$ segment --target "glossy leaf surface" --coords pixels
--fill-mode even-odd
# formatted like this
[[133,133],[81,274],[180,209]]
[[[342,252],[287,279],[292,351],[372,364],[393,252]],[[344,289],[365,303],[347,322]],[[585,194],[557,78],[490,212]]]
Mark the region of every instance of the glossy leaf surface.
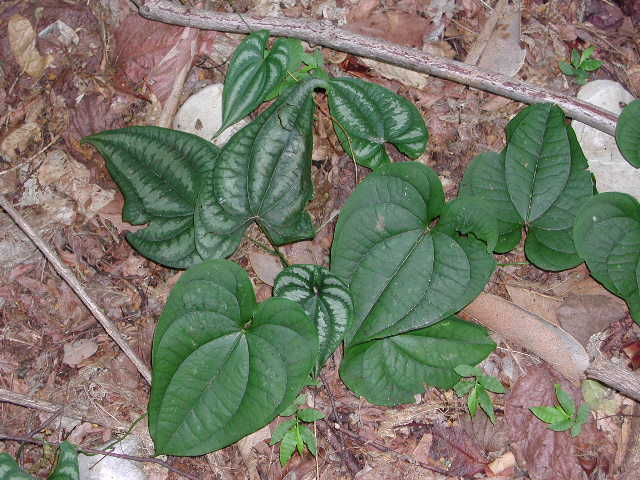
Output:
[[587,202],[578,214],[573,233],[577,250],[585,260],[593,277],[613,293],[625,299],[635,321],[640,323],[640,206],[635,198],[629,195],[617,192],[607,192],[595,196]]
[[378,340],[369,341],[346,349],[340,370],[341,378],[349,388],[359,395],[364,396],[369,402],[382,405],[393,405],[415,402],[414,395],[424,391],[425,384],[431,385],[444,389],[452,388],[460,378],[453,368],[461,364],[477,364],[494,350],[495,344],[484,327],[453,317],[448,318],[428,327]]
[[199,199],[195,217],[197,233],[196,242],[198,250],[204,258],[228,256],[237,248],[244,232],[251,222],[256,221],[272,242],[278,245],[312,237],[315,233],[310,215],[303,209],[314,193],[311,178],[311,154],[313,146],[312,129],[314,117],[313,90],[325,86],[324,81],[313,78],[302,82],[289,90],[255,120],[233,136],[222,150],[216,167],[206,178]]
[[61,443],[58,449],[58,458],[55,469],[48,478],[48,480],[79,480],[80,476],[79,470],[78,453],[77,448],[72,444],[66,441]]
[[617,144],[626,161],[636,168],[640,168],[640,100],[634,100],[624,108],[618,120],[615,133]]
[[[521,228],[527,227],[527,239],[525,245],[525,251],[529,260],[540,268],[556,271],[571,268],[581,263],[582,259],[576,252],[572,239],[572,229],[577,211],[593,194],[593,184],[586,160],[572,128],[568,126],[561,126],[565,129],[569,155],[565,160],[569,168],[569,176],[559,195],[535,220],[525,221],[518,212],[509,193],[509,186],[505,172],[508,159],[505,151],[499,154],[491,152],[479,155],[473,161],[465,174],[461,189],[461,197],[473,196],[483,199],[496,216],[500,233],[495,252],[504,253],[515,247],[521,239]],[[530,116],[520,114],[506,127],[510,139],[533,118],[536,125],[540,122],[539,116]]]
[[283,298],[272,298],[257,306],[249,276],[237,264],[224,260],[209,260],[188,270],[181,278],[172,292],[157,327],[153,350],[153,380],[149,409],[149,428],[158,454],[185,455],[201,455],[226,446],[255,431],[268,423],[295,399],[316,362],[318,347],[315,327],[299,304]]
[[481,291],[495,267],[495,260],[487,252],[484,244],[469,237],[453,236],[430,228],[430,222],[441,213],[444,206],[444,197],[442,187],[435,172],[422,164],[410,162],[385,165],[366,178],[356,189],[343,208],[336,228],[332,250],[332,271],[348,283],[354,303],[355,320],[345,340],[350,346],[428,326],[445,318],[461,309]]
[[146,127],[131,127],[103,132],[84,138],[83,142],[92,144],[107,161],[107,168],[125,196],[123,219],[133,225],[149,224],[146,228],[129,234],[127,238],[134,248],[147,258],[172,268],[186,268],[203,260],[196,249],[194,219],[194,211],[197,196],[203,180],[214,167],[220,151],[216,146],[194,135],[173,130],[150,126]]
[[570,147],[564,122],[564,114],[559,107],[549,104],[536,104],[526,108],[520,112],[514,121],[514,127],[510,131],[509,141],[506,149],[505,176],[508,192],[515,209],[526,224],[533,222],[546,212],[559,196],[566,185],[570,172]]
[[403,97],[381,86],[355,78],[345,77],[331,80],[328,90],[329,105],[334,124],[334,128],[344,150],[360,164],[375,169],[389,162],[389,157],[384,144],[387,142],[392,144],[400,151],[411,158],[418,158],[426,149],[428,138],[428,132],[424,121],[415,105]]
[[269,32],[265,30],[260,30],[249,35],[239,46],[235,51],[226,76],[223,93],[223,118],[221,131],[246,116],[258,107],[270,93],[285,77],[288,65],[300,55],[299,48],[300,42],[293,39],[278,38],[270,51],[267,47]]
[[327,269],[318,265],[293,265],[283,270],[274,281],[273,296],[287,298],[300,304],[317,327],[319,340],[318,372],[324,364],[340,344],[353,318],[353,304],[349,290],[345,283]]

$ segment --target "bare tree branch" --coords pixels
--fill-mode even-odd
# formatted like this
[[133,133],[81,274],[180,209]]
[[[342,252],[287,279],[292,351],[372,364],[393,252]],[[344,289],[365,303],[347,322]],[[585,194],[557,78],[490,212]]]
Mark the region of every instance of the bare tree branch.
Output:
[[272,35],[296,38],[314,44],[376,60],[449,80],[529,104],[544,102],[556,103],[570,117],[611,135],[615,134],[617,116],[607,111],[569,95],[553,91],[493,72],[455,61],[431,55],[413,48],[404,47],[390,42],[350,32],[325,21],[267,17],[262,19],[250,16],[209,11],[185,6],[165,0],[148,0],[139,9],[140,14],[145,18],[170,24],[235,33],[248,33],[252,30],[268,29]]
[[151,383],[151,372],[145,364],[138,356],[120,333],[112,321],[104,313],[100,307],[90,296],[72,271],[65,266],[57,255],[46,243],[42,238],[13,207],[11,203],[0,193],[0,205],[20,228],[38,248],[52,265],[56,271],[72,289],[102,326],[107,333],[115,342],[136,367],[140,373],[149,384]]

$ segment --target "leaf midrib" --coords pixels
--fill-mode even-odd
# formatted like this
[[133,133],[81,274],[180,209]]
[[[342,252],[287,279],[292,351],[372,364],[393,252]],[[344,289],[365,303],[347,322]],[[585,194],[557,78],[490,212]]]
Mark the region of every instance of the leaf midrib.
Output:
[[[378,292],[370,307],[364,316],[354,336],[355,340],[358,336],[362,327],[373,309],[378,303],[383,294],[385,293],[393,281],[415,251],[420,243],[425,239],[430,232],[429,228],[424,228],[405,256],[399,264],[395,268],[390,278]],[[384,238],[384,242],[395,237],[414,231],[415,229],[407,230]],[[429,279],[426,289],[432,284],[433,274]],[[357,263],[357,269],[366,257],[367,256],[365,256]],[[411,312],[416,308],[418,304],[414,304],[410,309]],[[433,261],[432,263],[435,263],[435,249],[434,252]],[[433,264],[432,265],[432,273],[433,271]],[[391,327],[386,327],[385,330]],[[351,346],[356,345],[352,343]],[[362,341],[357,343],[363,343]]]

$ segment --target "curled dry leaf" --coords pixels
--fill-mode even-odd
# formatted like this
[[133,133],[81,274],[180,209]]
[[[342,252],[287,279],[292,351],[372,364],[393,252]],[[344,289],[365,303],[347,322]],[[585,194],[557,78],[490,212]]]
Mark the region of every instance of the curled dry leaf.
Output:
[[16,14],[9,19],[8,26],[8,36],[12,52],[17,62],[25,73],[31,77],[37,79],[41,77],[45,69],[54,60],[49,56],[45,57],[40,54],[36,46],[36,34],[30,21],[22,15]]
[[545,360],[566,377],[575,381],[581,378],[584,372],[589,365],[589,357],[583,346],[572,336],[561,328],[554,325],[540,316],[526,310],[500,297],[491,294],[481,293],[476,299],[463,310],[462,318],[473,320],[523,346]]

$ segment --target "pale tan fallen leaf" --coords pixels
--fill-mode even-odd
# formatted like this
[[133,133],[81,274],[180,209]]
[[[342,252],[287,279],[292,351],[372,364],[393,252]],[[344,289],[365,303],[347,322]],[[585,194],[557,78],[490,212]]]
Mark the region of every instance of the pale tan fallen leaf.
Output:
[[507,451],[488,465],[488,469],[495,475],[503,472],[506,470],[515,466],[516,462],[514,454],[510,451]]
[[558,308],[557,313],[557,318],[559,323],[563,329],[573,335],[580,343],[586,347],[589,340],[592,335],[605,329],[613,322],[623,319],[627,313],[627,308],[614,300],[602,295],[572,295],[568,296]]
[[562,300],[551,296],[542,294],[534,290],[507,284],[506,288],[510,296],[513,303],[529,311],[538,315],[556,325],[559,325],[556,316],[556,310],[561,305]]
[[570,334],[541,317],[495,295],[483,293],[463,310],[463,317],[471,319],[504,336],[534,353],[547,362],[570,380],[577,381],[582,378],[584,372],[589,365],[589,357],[583,346]]
[[36,34],[30,21],[21,15],[17,14],[9,18],[8,27],[8,36],[11,50],[17,62],[24,72],[31,77],[37,79],[41,77],[45,69],[54,59],[50,56],[43,57],[36,48]]
[[523,65],[527,51],[520,47],[521,25],[521,11],[519,7],[509,5],[508,0],[500,0],[495,7],[491,16],[486,22],[481,33],[466,58],[465,63],[476,64],[482,68],[510,76],[516,75]]
[[98,348],[97,343],[92,340],[86,339],[82,339],[69,343],[65,344],[64,347],[63,363],[73,367],[76,366],[86,359],[95,354]]
[[274,286],[273,285],[275,278],[283,268],[279,260],[275,256],[255,251],[251,251],[248,256],[252,267],[259,279],[268,285]]
[[271,432],[268,424],[266,426],[240,440],[237,444],[240,454],[248,472],[250,480],[261,480],[257,470],[257,463],[258,459],[256,453],[253,451],[255,446],[261,442],[265,442],[271,438]]
[[39,124],[35,122],[26,122],[15,129],[5,137],[0,146],[0,151],[13,161],[17,160],[18,155],[26,149],[30,142],[34,141],[38,141],[41,137],[42,132]]

